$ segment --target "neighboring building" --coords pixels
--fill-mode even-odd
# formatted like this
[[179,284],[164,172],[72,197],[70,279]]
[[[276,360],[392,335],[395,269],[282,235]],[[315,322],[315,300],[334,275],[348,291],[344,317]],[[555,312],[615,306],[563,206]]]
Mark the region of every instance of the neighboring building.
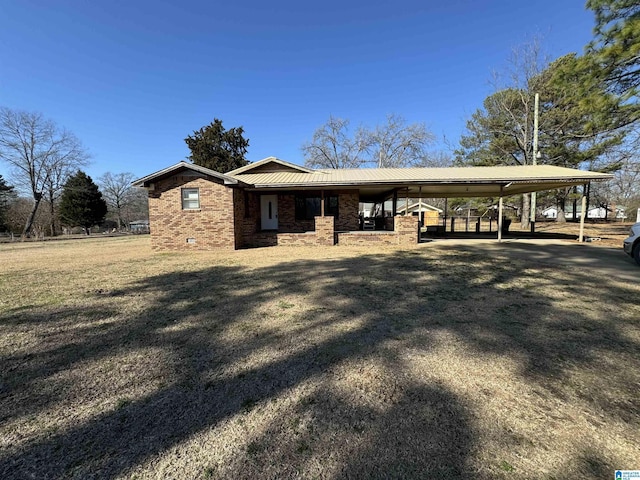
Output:
[[413,199],[410,199],[408,207],[406,202],[397,207],[397,214],[406,215],[407,210],[411,216],[418,216],[421,226],[431,226],[440,224],[439,217],[443,210],[419,200],[416,202],[412,202]]
[[[597,207],[593,207],[587,210],[587,219],[614,219],[622,220],[627,218],[624,207],[615,207],[615,217],[613,214],[613,208]],[[559,211],[557,207],[547,207],[542,212],[543,217],[550,219],[556,219]],[[569,209],[565,210],[565,218],[576,220],[580,218],[582,209],[578,208],[574,216],[573,209]]]
[[[185,162],[181,162],[135,181],[132,185],[147,188],[149,197],[149,214],[152,248],[157,250],[235,248],[291,244],[320,245],[377,243],[401,245],[419,242],[418,219],[411,215],[398,215],[398,198],[441,197],[500,196],[583,184],[595,180],[609,179],[611,175],[549,166],[374,169],[313,170],[270,157],[225,174]],[[379,230],[362,231],[358,204],[367,202],[376,203],[384,221],[374,226]]]
[[149,220],[136,220],[138,221],[133,221],[129,223],[129,228],[132,233],[137,234],[145,234],[150,232],[149,225]]
[[[542,210],[542,216],[547,219],[555,219],[557,218],[559,209],[556,207],[548,207]],[[572,217],[568,216],[567,212],[564,213],[567,218],[571,218]]]

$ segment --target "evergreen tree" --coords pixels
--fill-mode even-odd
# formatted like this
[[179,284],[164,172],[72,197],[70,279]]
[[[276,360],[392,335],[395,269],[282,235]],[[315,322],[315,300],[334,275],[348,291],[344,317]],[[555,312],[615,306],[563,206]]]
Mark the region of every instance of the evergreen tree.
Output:
[[225,173],[249,164],[245,157],[250,141],[242,136],[244,132],[242,126],[225,130],[222,121],[216,118],[211,124],[201,128],[185,139],[192,154],[187,158],[195,164],[221,173]]
[[588,56],[592,56],[601,65],[604,78],[611,90],[619,94],[627,100],[637,96],[640,85],[640,2],[636,0],[587,0],[587,7],[595,13],[596,21],[594,41],[588,47]]
[[98,187],[87,174],[79,170],[76,174],[70,177],[65,184],[61,198],[59,210],[62,223],[71,226],[80,226],[85,228],[88,235],[91,227],[102,222],[107,212],[107,205]]
[[[623,141],[637,109],[635,105],[621,103],[620,98],[608,91],[603,83],[584,73],[585,60],[572,53],[555,60],[539,74],[530,78],[525,88],[512,88],[501,90],[487,97],[482,108],[475,112],[467,123],[467,133],[462,136],[457,154],[457,163],[479,165],[531,165],[535,154],[537,163],[574,168],[586,167],[593,170],[612,172],[620,168],[621,164],[608,154]],[[538,152],[533,152],[534,118],[534,96],[536,92],[540,95]],[[557,202],[561,207],[571,194],[570,189],[562,189],[555,192]],[[529,210],[528,204],[523,201],[523,224]]]
[[0,174],[0,231],[4,231],[7,229],[6,220],[6,213],[8,206],[9,202],[15,195],[14,187],[10,185],[9,186]]

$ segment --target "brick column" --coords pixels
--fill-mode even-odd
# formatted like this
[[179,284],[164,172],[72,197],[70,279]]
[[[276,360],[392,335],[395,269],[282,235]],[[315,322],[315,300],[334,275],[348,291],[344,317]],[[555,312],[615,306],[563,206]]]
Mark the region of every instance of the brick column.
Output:
[[419,243],[419,217],[409,215],[407,216],[395,216],[394,221],[395,226],[394,230],[398,236],[398,245],[409,245]]
[[334,234],[335,226],[334,216],[315,216],[315,223],[316,241],[318,245],[335,245],[335,236]]

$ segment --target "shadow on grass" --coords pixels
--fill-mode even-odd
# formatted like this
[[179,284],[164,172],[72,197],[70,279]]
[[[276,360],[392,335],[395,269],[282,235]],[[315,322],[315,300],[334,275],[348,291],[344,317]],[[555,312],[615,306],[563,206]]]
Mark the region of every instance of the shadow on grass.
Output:
[[[163,351],[168,384],[143,398],[124,403],[65,431],[36,438],[0,453],[1,478],[43,477],[114,478],[201,432],[311,380],[326,381],[335,369],[348,361],[376,358],[401,374],[403,349],[389,347],[390,340],[429,352],[435,331],[450,331],[462,339],[469,349],[522,359],[522,376],[557,395],[563,395],[564,376],[568,368],[585,368],[596,362],[595,353],[613,351],[632,356],[640,346],[621,333],[621,318],[597,319],[584,312],[563,312],[554,302],[518,283],[520,279],[536,280],[522,270],[536,266],[519,258],[508,261],[479,253],[477,247],[465,247],[443,260],[422,249],[382,256],[363,256],[346,259],[293,261],[262,268],[218,267],[156,276],[108,295],[115,300],[149,302],[141,313],[81,331],[78,336],[35,355],[4,357],[2,416],[4,422],[26,414],[34,415],[62,399],[59,395],[37,395],[36,386],[53,379],[54,374],[87,361],[96,361],[119,352],[154,348]],[[463,476],[468,471],[469,456],[476,440],[466,401],[442,385],[426,385],[403,380],[383,411],[357,406],[328,389],[300,407],[313,414],[316,435],[296,444],[269,451],[255,448],[253,464],[281,465],[271,476],[287,476],[303,468],[306,450],[334,457],[342,453],[333,449],[332,438],[353,436],[353,447],[334,477],[421,477]],[[282,310],[291,296],[304,296],[313,307],[291,316],[296,326],[292,340],[268,325],[266,305],[280,300]],[[615,405],[595,391],[589,400],[621,419],[638,414],[639,405]],[[255,366],[239,368],[251,355],[293,340],[291,351]],[[638,291],[616,286],[606,293],[615,297],[621,309],[639,303]],[[571,294],[587,294],[579,287],[592,281],[592,272],[572,272]],[[19,323],[36,325],[47,320],[42,315],[21,312]],[[75,309],[58,310],[55,321],[67,322],[82,314]],[[550,288],[566,290],[567,286],[550,276],[545,278]],[[256,442],[257,446],[279,435],[268,430]],[[245,335],[231,339],[226,335],[230,328],[240,328]],[[241,463],[233,473],[235,477],[249,476]],[[359,319],[349,329],[337,328],[349,319]],[[619,389],[626,396],[632,396],[632,383]],[[609,372],[619,381],[624,373]]]

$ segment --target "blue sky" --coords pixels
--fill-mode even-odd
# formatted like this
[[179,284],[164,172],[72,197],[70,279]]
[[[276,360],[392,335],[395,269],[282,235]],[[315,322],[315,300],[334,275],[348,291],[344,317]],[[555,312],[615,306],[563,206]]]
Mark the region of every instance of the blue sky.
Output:
[[[183,138],[218,117],[229,128],[242,125],[250,142],[248,159],[254,161],[272,155],[296,163],[303,163],[300,147],[331,115],[350,119],[353,125],[382,123],[388,113],[398,113],[411,122],[423,122],[441,139],[457,142],[468,117],[494,89],[489,82],[492,71],[504,71],[511,49],[541,35],[544,48],[553,58],[572,51],[581,52],[592,36],[593,16],[579,0],[516,2],[512,0],[329,1],[309,3],[301,1],[243,2],[193,1],[56,1],[0,0],[0,106],[40,112],[77,134],[93,157],[87,172],[95,178],[105,172],[129,171],[141,177],[185,158],[189,153]],[[8,177],[8,167],[0,164],[0,173]]]

